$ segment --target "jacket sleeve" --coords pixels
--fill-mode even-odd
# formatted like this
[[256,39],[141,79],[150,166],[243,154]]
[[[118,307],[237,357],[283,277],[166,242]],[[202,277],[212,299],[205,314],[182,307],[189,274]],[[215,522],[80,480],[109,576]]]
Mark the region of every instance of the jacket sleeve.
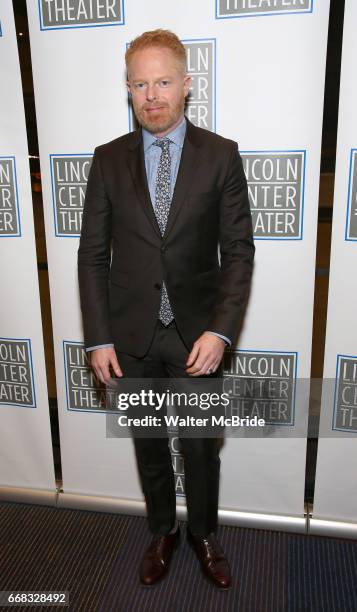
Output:
[[253,267],[255,248],[253,238],[252,221],[248,193],[247,183],[240,154],[236,143],[232,143],[232,149],[220,200],[220,228],[219,232],[220,252],[220,276],[217,294],[212,313],[207,329],[211,329],[235,341],[239,329],[242,323],[245,309],[248,299]]
[[78,253],[78,274],[80,299],[83,321],[85,347],[112,343],[112,337],[110,328],[108,283],[111,255],[111,204],[106,194],[98,151],[96,147],[94,154],[88,178],[82,221],[82,225]]

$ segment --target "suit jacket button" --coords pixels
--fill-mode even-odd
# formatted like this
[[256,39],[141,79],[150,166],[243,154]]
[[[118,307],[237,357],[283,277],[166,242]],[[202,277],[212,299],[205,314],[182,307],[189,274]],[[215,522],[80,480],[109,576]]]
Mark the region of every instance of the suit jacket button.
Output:
[[161,252],[164,253],[165,252],[167,247],[164,245],[162,245],[161,248]]
[[158,282],[154,284],[154,288],[160,290],[161,288],[161,283],[158,283]]

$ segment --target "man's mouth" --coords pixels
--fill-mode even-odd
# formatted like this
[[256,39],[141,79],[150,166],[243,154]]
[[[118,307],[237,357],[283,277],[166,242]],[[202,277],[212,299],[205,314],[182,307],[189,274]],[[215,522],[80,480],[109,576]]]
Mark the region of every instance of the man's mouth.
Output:
[[159,111],[165,108],[164,106],[159,106],[155,107],[147,107],[145,110],[148,112],[152,112]]

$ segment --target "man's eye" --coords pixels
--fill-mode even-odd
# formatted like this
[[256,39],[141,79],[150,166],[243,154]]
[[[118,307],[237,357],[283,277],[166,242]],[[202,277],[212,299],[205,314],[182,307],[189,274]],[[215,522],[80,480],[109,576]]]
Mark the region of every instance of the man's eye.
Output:
[[167,80],[162,80],[161,82],[160,80],[160,85],[164,87],[168,86],[170,82]]
[[144,87],[144,83],[135,83],[134,85],[135,89],[142,89]]

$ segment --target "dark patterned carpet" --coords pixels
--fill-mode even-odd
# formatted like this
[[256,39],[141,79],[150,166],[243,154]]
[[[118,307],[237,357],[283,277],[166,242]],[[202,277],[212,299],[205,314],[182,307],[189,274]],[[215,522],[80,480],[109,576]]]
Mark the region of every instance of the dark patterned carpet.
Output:
[[180,547],[174,556],[170,572],[164,581],[154,587],[141,586],[138,580],[138,567],[143,551],[150,541],[146,519],[106,513],[98,513],[16,503],[0,503],[0,590],[67,590],[71,594],[69,607],[47,607],[1,608],[1,610],[45,610],[144,612],[320,612],[357,612],[357,541],[221,526],[219,530],[219,539],[231,564],[234,577],[234,585],[229,591],[219,591],[202,577],[197,560],[185,541],[185,523],[181,524],[183,538]]

